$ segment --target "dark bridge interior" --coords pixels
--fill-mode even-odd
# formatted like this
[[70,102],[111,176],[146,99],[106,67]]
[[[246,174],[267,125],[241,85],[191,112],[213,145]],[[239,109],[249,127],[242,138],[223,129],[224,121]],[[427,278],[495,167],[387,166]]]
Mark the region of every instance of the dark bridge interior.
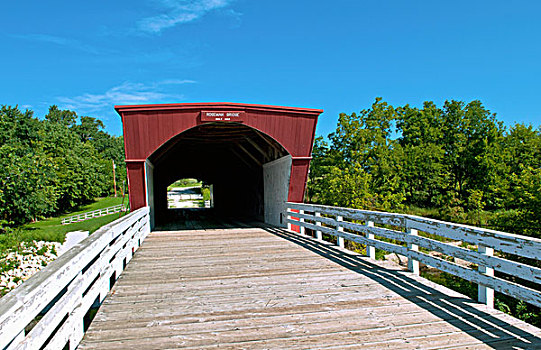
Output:
[[214,186],[214,203],[214,211],[216,215],[248,219],[262,220],[264,207],[263,194],[263,164],[288,155],[287,151],[276,141],[263,133],[239,123],[208,123],[187,130],[160,147],[149,159],[153,166],[153,194],[156,226],[162,226],[179,219],[178,215],[185,215],[186,209],[167,209],[167,186],[180,178],[196,178]]

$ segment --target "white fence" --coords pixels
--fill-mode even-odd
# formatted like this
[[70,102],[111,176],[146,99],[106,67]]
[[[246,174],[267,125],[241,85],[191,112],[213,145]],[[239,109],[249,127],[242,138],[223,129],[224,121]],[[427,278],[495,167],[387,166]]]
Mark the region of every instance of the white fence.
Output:
[[102,302],[114,282],[122,272],[134,253],[150,231],[149,216],[149,207],[144,207],[101,228],[75,246],[14,290],[0,299],[0,349],[75,349],[83,337],[85,329],[85,319],[91,307]]
[[[297,225],[302,235],[307,228],[316,232],[316,239],[322,240],[323,233],[336,237],[338,246],[344,247],[344,239],[366,245],[367,256],[375,259],[375,248],[398,254],[408,257],[408,269],[419,275],[419,262],[479,284],[479,301],[493,308],[494,298],[494,290],[541,307],[541,268],[510,260],[494,255],[494,251],[541,261],[541,239],[522,236],[486,229],[451,223],[410,215],[295,203],[287,203],[288,226]],[[452,244],[450,240],[464,242],[477,246],[477,251]],[[477,269],[454,263],[455,258],[464,260],[477,265]],[[494,276],[494,269],[512,277],[507,279]],[[535,289],[525,286],[520,280],[535,283]],[[426,253],[433,251],[443,254],[442,259]],[[381,237],[403,243],[395,244],[381,240]],[[427,234],[419,235],[419,231]],[[435,236],[439,236],[441,240],[437,240]]]
[[82,221],[97,217],[99,217],[124,211],[126,210],[126,206],[122,204],[117,205],[88,212],[83,213],[75,215],[62,219],[62,224],[68,224]]

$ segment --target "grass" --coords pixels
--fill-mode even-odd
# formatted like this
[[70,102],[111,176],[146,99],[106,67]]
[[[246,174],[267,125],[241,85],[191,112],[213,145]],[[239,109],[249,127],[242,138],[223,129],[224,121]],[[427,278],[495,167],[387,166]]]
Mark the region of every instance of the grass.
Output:
[[[73,231],[82,230],[92,233],[102,226],[119,218],[120,213],[112,214],[75,223],[64,225],[61,224],[62,219],[73,215],[121,204],[122,202],[122,197],[108,197],[97,199],[95,202],[81,207],[76,211],[59,216],[23,225],[12,230],[11,232],[0,235],[0,258],[9,251],[18,249],[20,242],[43,241],[49,241],[64,242],[66,233]],[[127,204],[127,197],[123,202]]]
[[195,187],[200,187],[202,186],[202,182],[196,179],[188,178],[186,179],[180,179],[169,185],[167,188],[168,192],[174,188]]

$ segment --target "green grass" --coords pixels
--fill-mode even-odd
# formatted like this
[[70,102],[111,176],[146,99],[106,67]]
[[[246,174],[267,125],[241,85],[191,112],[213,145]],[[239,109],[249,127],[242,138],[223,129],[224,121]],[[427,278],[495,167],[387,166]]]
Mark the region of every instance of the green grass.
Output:
[[[67,232],[82,230],[92,233],[102,226],[117,219],[121,213],[113,214],[66,225],[61,224],[62,219],[73,215],[121,204],[122,202],[122,197],[108,197],[97,199],[95,202],[81,207],[76,211],[59,216],[20,226],[7,233],[0,235],[0,258],[9,251],[18,248],[20,242],[27,241],[49,241],[64,242],[65,236]],[[128,202],[126,197],[123,204]]]
[[167,188],[168,192],[174,188],[195,187],[199,186],[200,187],[202,186],[202,182],[196,179],[189,178],[185,179],[180,179],[169,185]]

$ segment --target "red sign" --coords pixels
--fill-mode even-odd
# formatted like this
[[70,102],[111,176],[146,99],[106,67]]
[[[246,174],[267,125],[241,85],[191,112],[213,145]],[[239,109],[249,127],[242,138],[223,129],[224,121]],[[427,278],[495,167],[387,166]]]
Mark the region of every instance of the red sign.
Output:
[[238,122],[243,121],[245,111],[201,111],[201,121],[217,121],[234,122]]

